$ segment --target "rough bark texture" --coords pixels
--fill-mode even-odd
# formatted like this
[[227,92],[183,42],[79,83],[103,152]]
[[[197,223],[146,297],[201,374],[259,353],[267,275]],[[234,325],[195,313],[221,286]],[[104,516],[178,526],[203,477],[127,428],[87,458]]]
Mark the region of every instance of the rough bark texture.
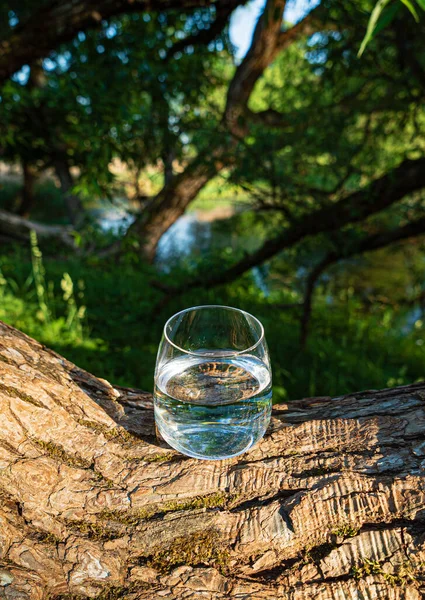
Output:
[[263,441],[242,457],[226,461],[204,462],[183,457],[155,438],[151,397],[148,393],[116,387],[89,374],[17,331],[0,322],[0,598],[31,600],[65,596],[142,599],[162,598],[271,600],[283,597],[291,600],[364,599],[420,599],[425,588],[424,578],[425,550],[425,383],[388,390],[365,392],[338,398],[311,398],[275,407],[271,425]]

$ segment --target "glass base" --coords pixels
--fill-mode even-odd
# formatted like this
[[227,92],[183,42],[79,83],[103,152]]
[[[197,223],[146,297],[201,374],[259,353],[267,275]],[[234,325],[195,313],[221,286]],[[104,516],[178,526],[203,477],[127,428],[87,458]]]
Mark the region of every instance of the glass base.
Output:
[[239,427],[213,424],[208,424],[186,429],[177,436],[173,437],[162,430],[157,424],[160,434],[169,445],[183,454],[194,458],[206,460],[225,460],[242,454],[248,450],[263,437],[264,432],[254,439],[252,433],[243,428]]

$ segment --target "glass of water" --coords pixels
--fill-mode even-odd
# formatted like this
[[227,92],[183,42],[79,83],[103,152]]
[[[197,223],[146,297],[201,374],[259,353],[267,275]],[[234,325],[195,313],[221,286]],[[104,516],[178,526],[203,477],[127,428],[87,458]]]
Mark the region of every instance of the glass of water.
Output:
[[155,376],[154,407],[156,424],[160,434],[169,445],[186,455],[201,459],[218,460],[236,456],[246,451],[262,438],[270,421],[272,396],[270,360],[262,324],[252,315],[242,310],[224,306],[209,305],[189,308],[176,314],[166,322],[158,352]]

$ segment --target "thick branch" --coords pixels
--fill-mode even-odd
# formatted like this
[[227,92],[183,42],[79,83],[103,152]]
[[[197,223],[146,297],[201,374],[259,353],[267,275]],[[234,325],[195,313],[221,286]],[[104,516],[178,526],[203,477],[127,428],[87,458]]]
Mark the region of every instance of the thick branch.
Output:
[[52,597],[113,598],[148,600],[165,597],[171,600],[216,600],[261,599],[328,600],[332,598],[367,598],[371,600],[421,599],[418,588],[425,575],[424,517],[425,499],[423,431],[425,426],[424,383],[388,390],[363,392],[337,398],[312,398],[274,407],[271,425],[264,439],[246,454],[233,460],[204,462],[182,456],[155,438],[152,402],[150,394],[113,385],[86,372],[14,329],[0,322],[0,597],[30,600]]
[[31,221],[16,215],[0,210],[0,235],[5,240],[21,242],[28,242],[31,230],[35,231],[40,239],[54,239],[67,246],[76,249],[74,238],[71,236],[72,229],[67,227],[47,225]]
[[153,199],[151,203],[144,208],[141,215],[128,230],[127,235],[131,236],[135,234],[143,243],[143,254],[150,262],[154,259],[157,245],[162,235],[184,212],[186,208],[208,181],[220,171],[225,164],[231,164],[231,157],[224,164],[223,159],[227,154],[228,148],[220,147],[209,152],[208,160],[203,154],[191,162],[186,168],[184,172],[173,176],[157,195]]
[[[207,153],[201,154],[188,165],[183,173],[171,179],[164,187],[147,209],[128,231],[130,236],[135,232],[143,242],[143,254],[149,261],[153,260],[158,242],[162,234],[182,215],[189,204],[196,196],[205,184],[224,167],[231,164],[231,148],[237,144],[239,138],[233,137],[230,141],[221,139],[215,148],[209,149]],[[253,63],[258,63],[256,67],[256,79],[260,74],[259,68],[264,70],[274,56],[273,52],[263,53],[268,46],[272,47],[276,44],[279,37],[283,11],[285,4],[284,0],[268,0],[264,13],[260,18],[255,31],[251,47],[246,56],[237,70],[229,88],[226,111],[223,119],[225,128],[229,127],[233,134],[237,134],[236,128],[231,126],[230,112],[235,105],[236,95],[240,93],[242,83],[244,98],[248,99],[255,81],[252,81],[251,88],[245,86],[241,80],[247,77],[247,73],[253,68]]]
[[[324,258],[311,272],[307,280],[303,306],[303,313],[301,319],[301,345],[303,346],[307,339],[312,307],[312,301],[315,287],[320,277],[329,266],[352,256],[366,252],[372,251],[386,247],[396,242],[419,236],[425,234],[425,216],[404,226],[396,229],[367,236],[360,240],[352,242],[347,245],[341,244],[339,248],[328,253]],[[420,296],[416,301],[420,300]]]
[[[224,167],[232,166],[232,149],[236,147],[245,133],[245,127],[241,125],[240,118],[245,112],[250,95],[258,78],[284,46],[282,39],[286,40],[286,44],[292,43],[300,36],[309,30],[310,24],[318,18],[316,9],[292,29],[281,32],[282,19],[285,6],[285,0],[268,0],[264,11],[257,24],[250,49],[240,65],[237,69],[228,90],[226,107],[222,120],[223,135],[215,147],[210,148],[189,164],[183,173],[169,181],[146,210],[128,231],[130,236],[135,232],[143,242],[142,251],[145,257],[152,261],[155,255],[156,247],[161,236],[184,212],[189,204],[196,196],[206,183]],[[227,135],[230,130],[231,136]]]
[[244,125],[241,120],[248,105],[248,101],[256,83],[265,70],[272,62],[280,50],[279,42],[286,0],[268,0],[263,12],[256,25],[251,46],[243,60],[237,69],[228,89],[224,120],[229,130],[238,136],[242,136],[246,133]]
[[[248,108],[249,97],[257,81],[267,67],[277,55],[302,37],[311,35],[326,22],[326,26],[334,28],[324,13],[324,7],[320,4],[295,25],[284,31],[280,31],[274,42],[274,46],[269,51],[272,57],[263,57],[261,47],[256,53],[246,57],[235,76],[239,79],[234,83],[234,89],[229,88],[227,108],[232,108],[234,119],[239,106],[240,113],[238,117],[244,116],[253,122],[262,124],[268,127],[279,128],[285,128],[293,124],[294,115],[282,113],[273,109],[256,112],[252,111]],[[236,94],[241,91],[238,87],[243,87],[243,92],[238,98]],[[268,62],[264,65],[268,58]]]
[[283,250],[293,246],[305,237],[338,230],[351,223],[359,222],[387,208],[401,199],[408,194],[425,187],[425,158],[413,160],[406,160],[397,167],[381,177],[373,181],[366,187],[333,204],[304,216],[292,222],[291,227],[272,239],[267,241],[255,252],[249,255],[227,270],[213,276],[208,280],[195,280],[192,284],[193,288],[199,285],[211,287],[232,281],[248,270],[268,260]]
[[[78,32],[98,27],[102,21],[119,14],[146,11],[190,10],[210,5],[213,0],[158,0],[154,3],[150,0],[83,0],[64,1],[53,0],[34,14],[25,22],[17,26],[12,32],[9,38],[0,42],[0,82],[4,81],[24,65],[45,56],[60,44],[71,40]],[[215,4],[218,11],[226,9],[234,9],[237,5],[243,4],[245,0],[219,0]]]

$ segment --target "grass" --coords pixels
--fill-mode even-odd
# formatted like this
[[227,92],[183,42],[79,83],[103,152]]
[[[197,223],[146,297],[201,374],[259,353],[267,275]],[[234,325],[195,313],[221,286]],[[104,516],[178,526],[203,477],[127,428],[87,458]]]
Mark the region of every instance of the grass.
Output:
[[[268,298],[260,292],[249,274],[227,286],[208,291],[197,289],[169,299],[165,306],[159,307],[164,295],[150,284],[150,280],[158,275],[150,268],[130,259],[118,266],[111,261],[101,263],[95,258],[66,258],[35,255],[33,243],[33,256],[29,248],[16,248],[0,258],[0,318],[54,349],[79,366],[116,384],[152,390],[156,354],[164,322],[173,313],[188,306],[200,304],[224,304],[242,308],[256,315],[264,324],[272,361],[274,383],[273,392],[275,401],[285,401],[293,398],[320,395],[337,395],[363,389],[379,388],[413,382],[423,377],[424,357],[421,324],[408,333],[401,329],[402,318],[387,308],[366,314],[359,301],[352,297],[331,307],[318,295],[313,315],[311,333],[306,349],[299,346],[299,324],[293,312],[281,310],[278,304],[295,300],[276,288]],[[184,276],[173,271],[173,282]]]

